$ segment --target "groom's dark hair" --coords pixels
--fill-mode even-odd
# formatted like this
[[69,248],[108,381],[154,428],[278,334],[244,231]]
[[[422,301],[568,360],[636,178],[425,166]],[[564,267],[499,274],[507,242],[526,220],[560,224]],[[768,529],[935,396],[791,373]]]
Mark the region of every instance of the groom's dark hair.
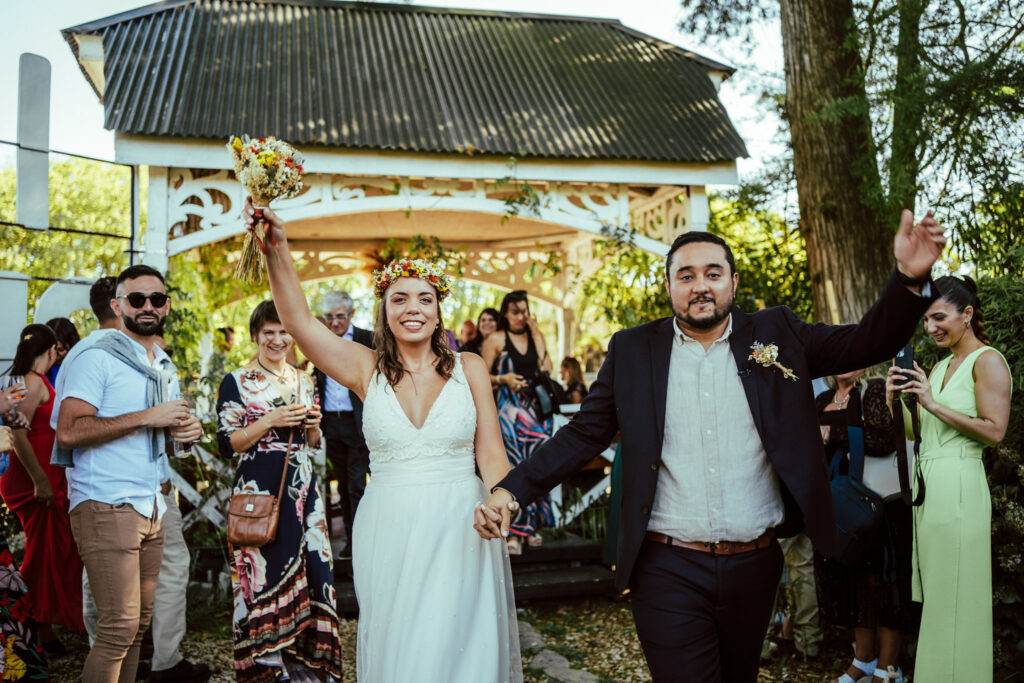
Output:
[[702,231],[689,231],[680,235],[674,240],[666,257],[665,274],[667,279],[671,278],[670,269],[674,253],[680,248],[688,244],[698,242],[712,243],[721,246],[725,252],[726,260],[730,267],[730,275],[736,274],[736,267],[734,257],[731,249],[727,243],[720,237],[711,233]]

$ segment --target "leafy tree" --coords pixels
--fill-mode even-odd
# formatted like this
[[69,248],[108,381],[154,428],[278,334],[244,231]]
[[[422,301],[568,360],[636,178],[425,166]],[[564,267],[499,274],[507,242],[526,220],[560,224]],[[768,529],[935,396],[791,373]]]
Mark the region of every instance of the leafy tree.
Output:
[[1024,52],[1020,49],[1024,21],[1014,0],[983,0],[973,3],[932,3],[927,0],[882,0],[865,4],[848,0],[681,0],[690,13],[682,27],[717,37],[751,36],[754,23],[778,19],[785,58],[785,95],[781,113],[788,132],[817,317],[825,318],[827,280],[834,283],[841,320],[856,320],[872,301],[890,267],[889,240],[900,208],[911,208],[924,196],[944,221],[963,231],[979,231],[977,204],[1005,189],[1008,179],[1020,173],[1024,136],[1020,84],[1024,82]]
[[[724,238],[733,248],[739,280],[735,303],[743,310],[750,311],[769,306],[787,305],[803,319],[811,318],[811,301],[804,244],[799,232],[789,227],[781,215],[765,208],[762,195],[765,190],[749,184],[738,190],[711,196],[711,217],[708,230]],[[665,286],[665,260],[638,248],[620,237],[596,242],[595,255],[604,265],[583,283],[583,303],[577,316],[581,320],[593,321],[603,318],[608,324],[607,334],[672,314]],[[585,336],[583,341],[593,342],[609,335]]]
[[[5,246],[0,252],[0,269],[18,272],[40,278],[29,283],[29,310],[34,309],[36,300],[50,284],[49,280],[72,277],[96,277],[115,274],[129,265],[129,239],[58,231],[32,231],[10,225],[0,225],[0,242]],[[123,166],[70,157],[50,163],[50,220],[52,226],[129,237],[131,228],[130,171]],[[15,172],[13,168],[0,169],[0,220],[10,223],[15,222]]]

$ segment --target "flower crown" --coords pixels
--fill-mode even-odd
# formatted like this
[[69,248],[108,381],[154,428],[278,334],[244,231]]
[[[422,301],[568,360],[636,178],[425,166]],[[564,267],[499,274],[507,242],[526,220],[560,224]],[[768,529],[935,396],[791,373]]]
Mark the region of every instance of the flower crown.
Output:
[[402,277],[416,277],[426,281],[436,288],[439,301],[444,300],[450,293],[450,280],[439,265],[422,259],[401,259],[388,264],[381,269],[373,272],[376,299],[383,299],[386,290],[398,279]]

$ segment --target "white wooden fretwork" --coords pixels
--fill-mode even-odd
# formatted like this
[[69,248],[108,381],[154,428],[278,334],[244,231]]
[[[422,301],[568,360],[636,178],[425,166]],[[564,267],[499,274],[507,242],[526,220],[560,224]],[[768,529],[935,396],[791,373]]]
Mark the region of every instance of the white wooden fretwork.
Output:
[[[371,212],[394,212],[398,217],[417,211],[453,211],[485,213],[502,216],[510,214],[595,235],[617,234],[630,235],[632,199],[651,205],[651,195],[640,195],[621,184],[533,182],[520,184],[509,180],[486,180],[307,174],[304,179],[305,188],[297,197],[277,203],[278,212],[288,221]],[[151,184],[150,192],[160,192],[162,183],[166,189],[167,257],[242,233],[239,214],[243,198],[242,189],[230,171],[168,168],[165,182]],[[640,234],[632,238],[639,248],[664,254],[665,243]],[[681,187],[660,190],[657,201],[678,197]]]

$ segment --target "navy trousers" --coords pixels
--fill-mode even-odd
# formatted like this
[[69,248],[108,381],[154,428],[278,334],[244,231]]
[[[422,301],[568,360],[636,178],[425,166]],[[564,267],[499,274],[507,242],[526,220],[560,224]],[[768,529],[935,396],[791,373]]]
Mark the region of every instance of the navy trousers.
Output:
[[321,423],[326,445],[326,455],[337,480],[347,540],[347,544],[351,544],[353,522],[359,502],[364,494],[369,466],[369,453],[360,426],[356,421],[353,412],[325,412]]
[[783,557],[777,541],[765,548],[732,555],[721,555],[645,541],[633,570],[630,582],[632,607],[638,634],[654,683],[756,683],[761,646],[771,615],[776,589],[781,576]]

